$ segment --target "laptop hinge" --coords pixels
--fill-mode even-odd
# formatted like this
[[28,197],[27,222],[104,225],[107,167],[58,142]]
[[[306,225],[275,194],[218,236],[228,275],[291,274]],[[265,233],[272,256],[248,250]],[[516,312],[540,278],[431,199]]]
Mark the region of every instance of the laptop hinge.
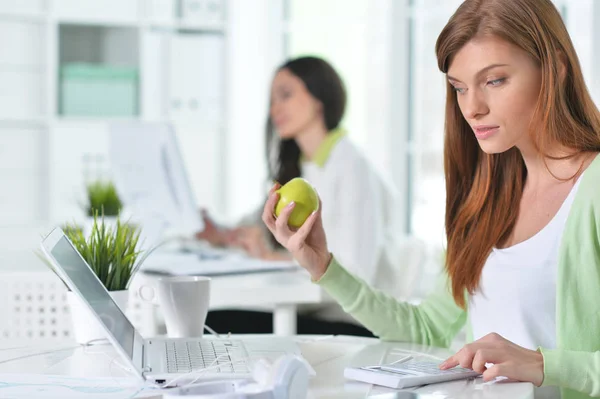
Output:
[[151,366],[145,365],[146,361],[145,353],[146,349],[146,342],[144,342],[142,346],[142,372],[151,372],[152,370]]

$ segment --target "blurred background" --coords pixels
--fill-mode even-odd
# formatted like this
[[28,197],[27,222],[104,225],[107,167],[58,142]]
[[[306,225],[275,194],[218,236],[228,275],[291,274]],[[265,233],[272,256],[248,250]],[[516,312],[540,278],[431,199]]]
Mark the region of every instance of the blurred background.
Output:
[[[444,91],[444,77],[437,69],[433,46],[441,28],[461,1],[435,0],[0,0],[0,267],[20,268],[36,260],[31,251],[39,246],[40,236],[53,226],[86,218],[86,184],[111,177],[107,126],[114,121],[166,121],[174,126],[198,206],[207,208],[221,221],[234,222],[262,203],[267,188],[264,137],[271,81],[276,67],[289,57],[312,54],[325,58],[341,73],[348,90],[349,105],[343,123],[351,138],[399,193],[398,234],[417,236],[432,249],[444,247],[444,185],[442,162]],[[600,91],[600,1],[589,0],[556,0],[574,41],[592,95],[597,101]],[[127,149],[133,153],[144,150],[142,144]]]

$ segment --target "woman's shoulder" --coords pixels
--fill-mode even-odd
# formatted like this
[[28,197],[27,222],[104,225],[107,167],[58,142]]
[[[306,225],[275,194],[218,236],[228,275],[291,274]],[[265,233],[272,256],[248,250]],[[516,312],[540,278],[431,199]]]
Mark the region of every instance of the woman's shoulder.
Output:
[[593,204],[600,207],[600,154],[596,154],[594,158],[585,170],[581,178],[581,183],[578,192],[578,196],[583,200],[592,201]]
[[[336,171],[336,176],[340,177],[344,181],[355,184],[360,181],[369,183],[384,191],[393,197],[397,195],[395,186],[393,185],[391,176],[388,172],[375,166],[371,159],[347,137],[343,137],[339,142],[335,149],[335,153],[332,153],[330,166]],[[347,179],[350,175],[354,179]]]
[[577,219],[579,223],[600,222],[600,155],[596,155],[595,157],[587,167],[580,178],[581,178],[569,217],[572,219]]
[[343,136],[338,142],[331,154],[331,160],[333,165],[342,165],[347,168],[358,169],[368,172],[373,171],[373,166],[366,155],[348,136]]
[[352,140],[348,135],[343,135],[338,141],[336,145],[332,150],[332,154],[339,154],[349,156],[353,158],[356,157],[361,157],[362,153]]

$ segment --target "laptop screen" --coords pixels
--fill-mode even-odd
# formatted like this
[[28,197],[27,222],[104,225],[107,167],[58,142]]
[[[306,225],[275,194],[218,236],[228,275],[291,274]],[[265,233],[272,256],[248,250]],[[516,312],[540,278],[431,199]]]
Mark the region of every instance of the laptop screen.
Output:
[[64,272],[71,280],[105,325],[112,333],[123,349],[131,359],[133,356],[133,350],[135,331],[134,327],[113,300],[92,271],[69,241],[63,235],[51,251],[52,255],[59,264]]

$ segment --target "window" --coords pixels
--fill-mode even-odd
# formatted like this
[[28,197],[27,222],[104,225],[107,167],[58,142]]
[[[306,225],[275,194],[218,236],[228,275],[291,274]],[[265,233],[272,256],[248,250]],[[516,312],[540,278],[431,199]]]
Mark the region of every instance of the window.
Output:
[[[444,228],[445,202],[445,192],[443,168],[443,137],[445,90],[444,77],[438,70],[434,52],[435,41],[446,22],[462,1],[434,0],[413,0],[410,15],[409,33],[411,46],[409,71],[411,84],[409,97],[411,126],[409,136],[410,155],[409,160],[411,166],[407,177],[410,196],[408,201],[409,229],[412,233],[435,246],[443,245],[445,241]],[[600,32],[595,30],[593,21],[599,21],[600,4],[591,0],[555,0],[554,2],[562,14],[579,57],[586,80],[593,96],[598,99],[598,73],[594,74],[595,56],[598,60],[598,49],[594,48],[594,38],[599,38]]]
[[388,131],[387,124],[389,102],[387,74],[389,37],[386,27],[389,23],[382,24],[391,4],[391,0],[329,0],[325,2],[317,0],[288,0],[286,10],[287,17],[286,30],[286,56],[290,58],[306,55],[320,56],[330,62],[343,79],[347,90],[348,98],[347,108],[342,124],[355,144],[362,149],[375,166],[382,172],[389,169],[389,157],[386,144]]
[[445,188],[443,166],[443,144],[445,96],[445,78],[438,68],[434,50],[437,37],[446,23],[461,1],[420,0],[412,2],[409,13],[409,38],[410,47],[409,68],[409,116],[410,122],[408,143],[409,153],[409,170],[407,174],[408,197],[407,206],[409,232],[424,240],[433,246],[440,247],[444,242]]
[[[438,71],[434,48],[437,37],[445,24],[463,0],[331,0],[326,2],[315,0],[287,0],[287,56],[296,56],[309,53],[323,56],[330,61],[341,74],[347,86],[350,104],[343,124],[349,129],[350,136],[378,167],[394,180],[404,199],[401,203],[405,214],[403,231],[419,237],[436,249],[445,245],[444,223],[445,205],[445,187],[443,169],[443,140],[445,95],[445,77]],[[554,0],[564,18],[579,56],[587,83],[594,98],[600,98],[600,77],[593,67],[600,62],[600,39],[600,23],[600,2],[592,0]],[[393,122],[396,113],[403,113],[399,123]],[[402,161],[396,162],[395,157],[401,157]]]
[[[396,188],[402,194],[402,182],[395,182],[397,176],[404,180],[404,172],[393,174],[395,164],[405,164],[401,160],[405,157],[403,140],[398,147],[391,144],[399,138],[392,135],[392,119],[397,116],[404,124],[406,118],[401,116],[404,111],[392,113],[392,77],[404,77],[405,73],[392,73],[391,48],[392,44],[393,20],[391,14],[396,4],[404,4],[406,0],[329,0],[325,2],[314,0],[286,0],[286,56],[290,58],[306,55],[314,55],[322,57],[332,64],[344,81],[348,96],[348,103],[342,126],[346,128],[351,139],[361,150],[385,179],[394,181]],[[398,212],[398,227],[403,223],[404,212]]]
[[368,0],[336,0],[324,2],[319,0],[290,0],[288,11],[288,37],[286,48],[289,57],[295,57],[305,55],[313,55],[321,57],[329,61],[342,77],[347,87],[348,93],[348,105],[343,124],[348,129],[348,133],[358,145],[364,145],[367,139],[367,131],[365,110],[366,106],[366,91],[367,81],[366,76],[367,22],[366,18],[368,6]]

